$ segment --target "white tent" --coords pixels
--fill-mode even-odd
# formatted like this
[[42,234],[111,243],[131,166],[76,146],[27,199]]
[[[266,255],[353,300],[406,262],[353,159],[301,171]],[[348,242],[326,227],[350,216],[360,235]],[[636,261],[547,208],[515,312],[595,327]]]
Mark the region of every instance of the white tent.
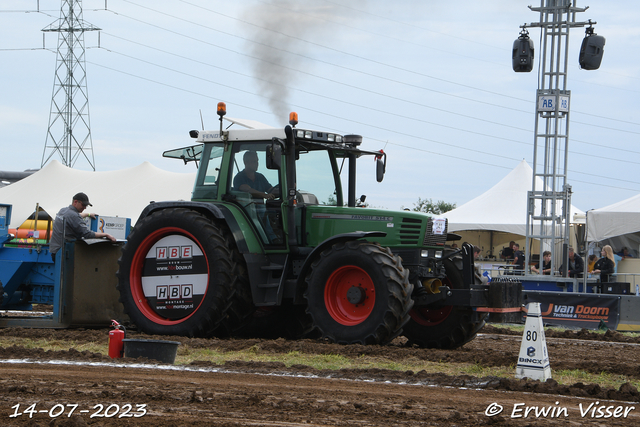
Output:
[[602,208],[588,211],[586,216],[587,228],[587,242],[599,242],[603,245],[607,244],[612,246],[615,251],[620,250],[624,247],[628,247],[635,258],[639,255],[640,241],[640,194],[632,197]]
[[587,228],[588,232],[587,237],[589,241],[598,241],[636,232],[640,232],[640,194],[630,198],[599,209],[591,210],[587,212]]
[[[498,231],[526,236],[527,193],[531,190],[533,171],[526,161],[522,160],[519,165],[515,168],[505,177],[490,189],[484,193],[459,207],[444,214],[442,216],[448,219],[448,231],[452,232],[466,230],[477,230]],[[584,214],[584,212],[571,205],[570,218],[577,214]],[[542,179],[536,185],[537,190],[543,188]],[[562,212],[559,207],[556,212]]]
[[35,210],[37,204],[54,218],[61,207],[70,206],[74,193],[85,192],[93,206],[88,209],[98,215],[131,218],[132,226],[144,208],[152,201],[177,200],[190,200],[196,173],[175,173],[162,170],[146,162],[132,168],[122,170],[102,172],[83,171],[69,168],[54,160],[32,175],[6,187],[0,188],[0,203],[13,205],[10,227],[14,228],[22,224]]

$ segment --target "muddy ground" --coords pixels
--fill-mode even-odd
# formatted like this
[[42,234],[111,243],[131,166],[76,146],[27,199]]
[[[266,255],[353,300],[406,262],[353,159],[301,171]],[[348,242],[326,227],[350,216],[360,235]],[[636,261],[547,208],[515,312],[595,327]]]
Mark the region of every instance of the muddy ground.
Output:
[[[122,425],[163,426],[312,426],[317,425],[348,426],[561,425],[640,426],[640,395],[635,387],[626,384],[617,389],[605,389],[593,384],[558,385],[553,379],[543,383],[536,381],[394,371],[376,369],[328,371],[300,365],[288,367],[281,363],[229,362],[222,366],[198,360],[185,367],[157,363],[151,360],[125,358],[114,361],[104,354],[74,351],[48,351],[14,346],[0,349],[0,425],[61,426],[118,426]],[[225,352],[257,347],[261,353],[300,353],[340,355],[353,359],[367,354],[385,360],[420,360],[447,363],[472,363],[482,366],[503,366],[515,369],[522,335],[488,325],[475,340],[456,350],[432,350],[407,347],[401,337],[386,346],[334,345],[311,340],[298,341],[247,339],[192,339],[171,336],[153,338],[178,341],[191,347],[215,348]],[[640,380],[640,337],[629,337],[613,332],[604,335],[586,331],[547,331],[547,343],[552,370],[578,369],[594,373],[621,374]],[[0,335],[99,343],[107,338],[107,330],[37,330],[15,328],[0,330]]]

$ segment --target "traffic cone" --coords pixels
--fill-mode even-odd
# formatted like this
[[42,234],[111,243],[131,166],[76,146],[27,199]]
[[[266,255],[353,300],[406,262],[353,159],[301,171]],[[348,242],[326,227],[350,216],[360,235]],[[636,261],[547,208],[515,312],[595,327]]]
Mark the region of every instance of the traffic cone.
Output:
[[518,361],[516,368],[516,378],[528,378],[536,380],[545,381],[551,378],[551,371],[543,325],[543,321],[539,302],[529,303],[525,326]]

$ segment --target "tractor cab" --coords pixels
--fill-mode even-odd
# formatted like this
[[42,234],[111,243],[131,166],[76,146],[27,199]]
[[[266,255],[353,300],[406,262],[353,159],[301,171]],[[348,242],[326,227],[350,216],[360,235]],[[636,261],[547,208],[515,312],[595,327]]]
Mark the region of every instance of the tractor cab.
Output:
[[[222,122],[219,131],[191,131],[190,135],[195,138],[200,144],[164,152],[163,156],[196,163],[198,171],[192,195],[192,201],[215,202],[227,202],[241,209],[250,224],[257,241],[264,250],[281,250],[289,246],[314,246],[327,237],[326,233],[308,232],[312,219],[320,219],[338,207],[357,207],[359,202],[356,198],[356,159],[364,155],[374,156],[377,160],[377,181],[382,180],[387,155],[381,151],[366,151],[359,149],[363,137],[356,135],[343,135],[295,128],[297,117],[292,113],[289,126],[284,130],[266,127],[222,130]],[[346,194],[344,194],[341,173],[347,169]],[[245,240],[253,239],[243,229]],[[286,230],[292,230],[288,238]]]

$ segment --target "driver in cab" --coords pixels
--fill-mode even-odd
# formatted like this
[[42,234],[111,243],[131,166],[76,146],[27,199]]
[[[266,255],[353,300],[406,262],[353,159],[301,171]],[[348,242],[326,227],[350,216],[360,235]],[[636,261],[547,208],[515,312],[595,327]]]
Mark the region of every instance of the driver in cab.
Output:
[[246,192],[251,194],[252,198],[257,199],[264,199],[271,200],[276,198],[278,190],[270,184],[263,174],[257,172],[259,160],[256,151],[246,151],[243,156],[243,160],[245,168],[236,175],[233,180],[233,185],[237,190]]

